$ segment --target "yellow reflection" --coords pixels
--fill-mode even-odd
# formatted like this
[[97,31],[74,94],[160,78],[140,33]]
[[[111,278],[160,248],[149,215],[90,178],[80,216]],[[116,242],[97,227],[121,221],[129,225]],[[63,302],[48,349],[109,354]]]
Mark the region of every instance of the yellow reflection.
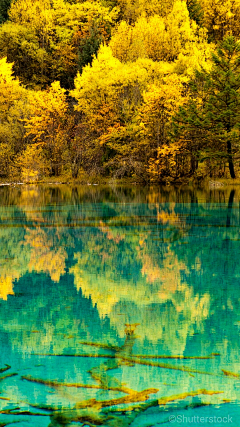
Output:
[[157,216],[157,221],[162,223],[163,224],[176,224],[179,220],[179,215],[174,212],[174,206],[171,206],[171,211],[169,212],[162,210],[161,211],[158,205]]
[[19,277],[6,276],[0,276],[0,298],[4,300],[7,300],[8,295],[14,295],[13,287],[13,283],[14,279],[16,279]]
[[58,247],[54,241],[53,237],[48,235],[44,230],[39,227],[35,229],[27,229],[27,232],[25,236],[25,242],[30,245],[30,255],[29,270],[30,272],[34,271],[39,273],[42,272],[49,273],[50,277],[54,282],[58,282],[65,271],[65,261],[67,257],[67,254],[63,247]]
[[124,239],[124,235],[120,235],[122,234],[116,228],[112,228],[112,229],[106,224],[101,220],[102,221],[99,221],[100,226],[98,227],[100,231],[107,235],[106,236],[108,240],[112,240],[116,243],[118,243],[122,240]]
[[[14,234],[11,229],[7,229],[6,238],[2,240],[2,245],[1,247],[2,251],[0,259],[1,270],[0,275],[0,299],[7,300],[7,295],[14,295],[14,282],[18,280],[27,272],[28,266],[29,257],[27,251],[24,251],[21,242],[14,239]],[[4,257],[7,249],[8,257]]]
[[[161,263],[156,263],[146,251],[144,240],[142,240],[143,251],[140,251],[140,245],[136,251],[143,265],[141,271],[143,278],[136,283],[131,279],[118,279],[117,274],[111,276],[110,272],[114,271],[114,265],[105,265],[104,274],[99,277],[95,274],[91,274],[91,267],[87,268],[84,258],[81,253],[74,255],[78,261],[70,271],[74,276],[74,282],[77,289],[81,289],[84,296],[92,300],[93,305],[97,305],[99,314],[103,317],[108,316],[121,337],[124,337],[124,323],[139,322],[138,334],[140,339],[144,340],[146,338],[152,341],[163,340],[165,346],[174,354],[182,354],[185,349],[187,337],[195,332],[203,329],[204,321],[209,316],[210,308],[210,296],[207,292],[202,295],[196,294],[193,288],[182,280],[182,273],[188,274],[189,272],[183,261],[179,261],[174,252],[170,250],[166,252]],[[159,304],[159,310],[151,308],[155,304]]]

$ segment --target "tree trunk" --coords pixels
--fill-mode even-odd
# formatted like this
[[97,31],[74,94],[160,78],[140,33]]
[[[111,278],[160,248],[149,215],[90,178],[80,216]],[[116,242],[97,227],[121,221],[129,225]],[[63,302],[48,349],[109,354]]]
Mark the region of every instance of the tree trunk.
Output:
[[235,179],[236,176],[235,175],[233,161],[232,157],[232,153],[231,142],[229,141],[227,141],[227,145],[228,161],[230,174],[231,178]]
[[231,190],[231,192],[229,198],[228,205],[227,216],[226,227],[230,227],[230,223],[232,210],[234,198],[235,192],[235,190]]
[[195,172],[198,168],[198,160],[193,156],[191,156],[190,165],[190,174],[194,174]]
[[71,170],[72,172],[72,178],[77,178],[79,169],[79,164],[76,159],[72,162]]

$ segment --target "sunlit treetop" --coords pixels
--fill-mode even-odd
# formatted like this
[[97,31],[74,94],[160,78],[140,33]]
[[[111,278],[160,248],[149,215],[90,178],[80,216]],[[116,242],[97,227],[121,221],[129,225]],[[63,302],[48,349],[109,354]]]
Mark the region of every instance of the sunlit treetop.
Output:
[[42,1],[26,0],[18,0],[13,3],[9,12],[9,16],[10,20],[18,24],[27,25],[32,28],[38,33],[42,35],[48,35],[54,38],[57,36],[69,40],[76,30],[84,24],[86,25],[90,19],[94,20],[105,21],[111,25],[117,17],[118,13],[118,9],[116,8],[110,11],[107,7],[102,6],[100,3],[87,1],[83,2],[77,2],[72,4],[63,0],[46,0]]
[[[12,63],[8,63],[6,58],[2,58],[0,61],[0,107],[1,105],[0,112],[0,116],[1,120],[6,119],[11,113],[20,117],[21,117],[21,111],[20,104],[22,105],[27,95],[26,90],[20,85],[19,80],[14,78],[12,70],[13,65]],[[20,103],[17,108],[17,102]]]
[[150,17],[144,16],[139,17],[134,24],[130,24],[125,21],[121,21],[113,34],[110,44],[113,54],[122,62],[133,61],[139,58],[149,58],[155,61],[175,61],[180,54],[192,55],[193,48],[197,54],[198,50],[206,51],[206,33],[203,29],[200,32],[196,22],[190,19],[188,9],[185,1],[177,0],[168,14],[164,17],[156,14]]

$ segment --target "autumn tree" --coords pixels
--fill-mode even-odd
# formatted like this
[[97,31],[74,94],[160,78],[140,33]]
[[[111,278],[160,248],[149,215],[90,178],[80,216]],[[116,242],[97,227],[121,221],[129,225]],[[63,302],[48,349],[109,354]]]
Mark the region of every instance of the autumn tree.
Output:
[[229,36],[220,43],[216,53],[212,55],[212,70],[208,72],[203,70],[196,72],[195,77],[190,83],[190,99],[187,107],[180,107],[179,112],[174,116],[175,130],[175,137],[180,138],[184,135],[189,140],[189,144],[194,143],[199,155],[203,158],[209,158],[221,160],[225,159],[228,163],[231,178],[235,178],[234,163],[234,155],[239,149],[240,106],[240,44],[233,36]]
[[136,135],[140,130],[136,120],[137,110],[142,101],[142,94],[148,83],[151,75],[156,75],[160,74],[156,65],[151,72],[152,61],[148,60],[146,64],[144,61],[140,62],[126,64],[113,57],[111,50],[108,46],[101,46],[97,57],[93,59],[92,66],[89,65],[84,68],[82,75],[78,74],[75,80],[75,88],[70,94],[77,100],[76,110],[82,115],[81,126],[84,126],[88,136],[85,133],[85,146],[84,148],[86,161],[83,167],[90,169],[103,172],[112,168],[123,168],[127,174],[130,169],[133,170],[137,164],[138,153],[141,147],[137,148]]
[[199,0],[203,13],[203,25],[207,28],[210,40],[213,41],[218,42],[222,40],[229,35],[233,35],[237,37],[240,35],[240,0]]
[[208,43],[207,37],[207,33],[206,29],[202,28],[198,32],[193,43],[190,41],[186,43],[185,49],[181,49],[180,53],[174,63],[174,72],[179,75],[183,75],[188,77],[193,78],[196,69],[199,70],[203,69],[209,72],[212,66],[211,58],[216,46],[212,43]]
[[165,0],[164,2],[161,0],[150,0],[147,2],[143,0],[131,1],[133,0],[117,0],[117,4],[120,8],[120,15],[121,19],[126,21],[130,24],[132,24],[141,16],[145,15],[149,17],[150,16],[158,15],[162,17],[166,16],[171,10],[174,4],[174,0]]
[[[0,30],[0,55],[6,55],[9,61],[15,60],[15,73],[29,86],[43,89],[53,81],[60,80],[62,86],[68,89],[73,87],[73,81],[78,69],[91,61],[92,55],[96,53],[101,42],[109,39],[112,27],[115,23],[119,11],[115,8],[110,9],[98,2],[69,2],[62,0],[16,0],[11,5],[9,12],[9,21]],[[29,66],[24,66],[26,61]]]
[[[102,42],[108,42],[111,34],[111,28],[113,27],[118,16],[118,8],[110,8],[106,5],[99,2],[92,2],[88,1],[82,2],[74,2],[70,3],[62,0],[54,0],[53,5],[53,16],[55,28],[54,32],[55,36],[52,45],[52,50],[53,64],[55,63],[55,53],[58,52],[59,64],[53,66],[59,72],[54,74],[54,79],[60,79],[62,85],[68,89],[73,87],[73,81],[79,69],[81,72],[83,67],[92,61],[93,57],[97,52],[99,47]],[[63,52],[61,46],[65,46]]]
[[150,16],[140,16],[132,26],[123,20],[116,29],[110,41],[110,46],[115,57],[122,61],[133,61],[139,58],[148,58],[157,61],[175,61],[182,52],[187,55],[191,54],[193,47],[197,46],[202,47],[199,43],[198,29],[195,21],[190,20],[188,9],[185,1],[176,0],[168,14],[163,17],[158,15]]
[[28,144],[18,157],[17,159],[17,163],[20,170],[21,177],[24,181],[28,182],[32,182],[40,180],[45,177],[49,175],[49,162],[47,159],[47,155],[46,151],[42,145],[37,143],[33,144]]
[[141,113],[140,114],[142,127],[145,131],[147,139],[152,140],[151,146],[152,154],[166,143],[168,139],[168,129],[171,123],[171,118],[173,115],[176,108],[183,104],[184,100],[182,95],[183,89],[184,79],[176,75],[172,74],[164,78],[159,86],[151,85],[148,91],[144,92],[144,103],[141,109]]
[[15,157],[22,149],[24,145],[24,138],[25,132],[23,124],[23,120],[28,116],[29,112],[28,94],[26,90],[20,85],[19,80],[14,78],[12,70],[13,64],[7,63],[6,58],[0,59],[0,176],[9,176]]
[[[45,91],[37,91],[31,94],[31,117],[25,121],[25,127],[27,131],[27,136],[32,138],[32,144],[36,143],[44,149],[46,153],[46,158],[49,163],[45,167],[47,170],[49,167],[51,175],[58,175],[62,171],[63,163],[63,152],[65,151],[67,142],[67,131],[65,125],[66,121],[67,105],[65,90],[61,88],[59,82],[55,82]],[[32,154],[29,159],[29,162],[32,162]]]
[[121,22],[118,27],[110,42],[110,46],[115,57],[124,62],[136,60],[138,58],[147,58],[155,60],[163,60],[167,59],[167,54],[169,53],[166,29],[164,20],[160,16],[156,15],[149,18],[143,16],[137,20],[134,26],[128,24],[124,21]]
[[47,82],[46,73],[42,73],[42,64],[44,63],[45,69],[50,67],[49,58],[46,50],[40,47],[39,41],[34,31],[29,27],[9,22],[5,22],[0,28],[0,51],[1,55],[6,56],[9,62],[13,62],[13,68],[14,74],[20,78],[22,82],[30,87],[38,87],[44,86]]
[[184,95],[184,85],[187,80],[175,74],[171,74],[163,78],[160,86],[151,85],[146,93],[144,93],[144,103],[140,110],[141,126],[142,129],[141,136],[147,144],[146,149],[147,170],[151,180],[156,181],[164,181],[167,177],[174,179],[181,176],[185,171],[182,167],[183,160],[182,157],[184,150],[184,144],[180,142],[173,143],[169,137],[171,126],[171,120],[177,108],[186,102],[186,98]]
[[[78,178],[79,174],[90,173],[103,175],[140,177],[145,180],[171,180],[195,174],[201,159],[212,165],[228,163],[231,176],[235,177],[234,156],[238,149],[239,119],[239,46],[234,37],[240,36],[240,0],[142,0],[0,0],[0,59],[0,79],[0,165],[2,177],[19,173],[25,181],[34,181],[50,175]],[[216,46],[226,35],[228,36],[215,54]]]

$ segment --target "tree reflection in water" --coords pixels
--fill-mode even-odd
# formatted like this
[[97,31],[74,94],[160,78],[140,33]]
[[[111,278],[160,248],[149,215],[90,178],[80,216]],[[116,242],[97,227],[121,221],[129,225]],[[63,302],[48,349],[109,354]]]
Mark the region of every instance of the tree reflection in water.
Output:
[[128,426],[136,419],[154,408],[158,411],[167,405],[169,411],[173,410],[175,403],[186,399],[185,407],[193,404],[190,400],[198,399],[197,405],[222,403],[227,400],[239,401],[240,397],[235,382],[239,380],[239,305],[240,249],[238,231],[239,223],[239,189],[218,190],[113,188],[53,187],[25,186],[21,188],[1,189],[0,222],[0,319],[2,327],[0,337],[2,345],[1,366],[11,357],[13,369],[7,366],[1,374],[0,415],[7,417],[25,417],[36,427],[32,418],[43,417],[50,426],[60,426],[78,423],[87,425]]

